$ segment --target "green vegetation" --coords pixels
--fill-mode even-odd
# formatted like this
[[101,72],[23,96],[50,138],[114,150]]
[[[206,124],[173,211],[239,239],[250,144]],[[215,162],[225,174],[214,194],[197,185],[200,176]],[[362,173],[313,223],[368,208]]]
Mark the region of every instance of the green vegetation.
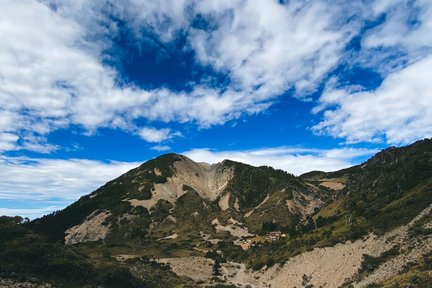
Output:
[[386,262],[399,255],[400,253],[398,247],[393,247],[393,248],[381,254],[380,256],[376,257],[371,256],[366,254],[363,255],[363,259],[361,267],[358,272],[357,278],[360,279],[376,270],[380,265]]
[[24,226],[21,217],[10,217],[2,216],[0,220],[0,265],[0,277],[10,278],[19,280],[36,279],[53,284],[57,287],[104,287],[108,288],[129,287],[193,287],[193,283],[189,280],[175,275],[168,266],[157,263],[146,258],[132,260],[121,263],[113,259],[104,247],[93,243],[95,249],[76,246],[67,246],[57,243],[49,243],[45,237],[35,233]]
[[[73,283],[108,286],[112,283],[127,283],[125,287],[155,287],[164,280],[164,287],[192,286],[191,281],[176,276],[168,268],[148,259],[155,258],[193,256],[204,256],[216,260],[213,269],[215,277],[220,273],[220,263],[231,261],[246,263],[248,267],[257,270],[287,261],[291,257],[317,247],[331,246],[349,240],[355,241],[371,232],[380,234],[406,223],[432,203],[432,140],[424,140],[403,148],[391,148],[383,151],[361,165],[330,173],[315,171],[296,177],[283,171],[264,166],[255,167],[227,160],[223,162],[223,169],[233,169],[234,174],[221,195],[229,194],[229,208],[223,210],[218,204],[220,197],[214,201],[202,198],[188,182],[183,185],[184,194],[178,198],[174,204],[160,199],[150,211],[143,207],[132,207],[127,199],[145,200],[152,197],[155,183],[163,183],[174,173],[173,162],[182,160],[183,156],[168,154],[147,162],[99,188],[91,194],[83,197],[65,209],[28,223],[18,223],[22,220],[5,218],[0,226],[0,243],[6,243],[0,250],[0,272],[4,275],[22,273],[55,283]],[[63,245],[64,233],[68,228],[81,224],[90,214],[108,210],[111,214],[103,225],[110,227],[109,233],[103,241],[77,244],[72,247]],[[232,243],[236,238],[226,231],[217,231],[212,221],[217,218],[220,225],[238,229],[247,228],[249,232],[256,233],[255,244],[247,252]],[[396,255],[393,250],[376,258],[365,255],[360,275],[371,273],[381,263]],[[426,276],[426,260],[407,272],[406,284]],[[429,236],[432,232],[425,224],[426,218],[417,222],[409,232],[414,236]],[[263,236],[271,231],[281,231],[289,236],[275,241],[269,241]],[[346,186],[337,192],[319,184],[323,181],[333,181],[342,183]],[[113,258],[121,254],[136,255],[137,259],[120,262]],[[313,202],[324,203],[311,214],[308,205]],[[214,278],[214,282],[221,285],[219,277]],[[208,239],[221,239],[217,243]],[[98,276],[90,278],[89,273]],[[17,265],[25,260],[25,265]]]
[[34,233],[23,226],[19,217],[0,217],[0,241],[2,244],[0,247],[0,272],[3,277],[11,278],[20,277],[33,277],[63,287],[79,287],[87,285],[94,288],[98,285],[104,285],[104,287],[120,287],[118,285],[125,287],[141,287],[140,282],[134,278],[128,270],[118,265],[114,266],[112,265],[96,266],[91,263],[88,258],[77,249],[72,247],[68,247],[55,243],[50,243],[42,236]]
[[266,196],[282,189],[285,188],[287,192],[285,193],[291,193],[291,187],[297,187],[297,185],[302,185],[296,177],[279,169],[275,169],[266,166],[256,167],[228,160],[224,163],[229,167],[234,167],[234,176],[227,186],[226,190],[231,192],[232,199],[238,198],[240,208],[244,210],[254,208],[263,201]]
[[[72,204],[65,209],[43,217],[32,222],[28,223],[28,227],[45,235],[52,241],[63,242],[64,235],[64,231],[73,226],[80,224],[89,215],[96,210],[109,210],[112,214],[110,223],[115,226],[117,217],[130,212],[133,207],[124,199],[147,199],[151,197],[151,193],[156,183],[164,183],[168,177],[172,176],[172,166],[174,162],[183,159],[178,154],[167,154],[152,160],[151,160],[111,181],[107,183],[90,194],[82,197],[76,202]],[[138,212],[143,217],[145,217],[145,213]]]
[[[256,246],[239,256],[236,260],[245,262],[254,269],[260,269],[269,261],[283,262],[290,257],[316,247],[332,246],[338,243],[361,238],[369,232],[383,233],[408,222],[425,208],[432,203],[432,140],[424,140],[404,148],[397,149],[393,148],[384,151],[362,165],[332,173],[313,173],[301,177],[306,178],[315,177],[329,179],[345,179],[346,187],[338,193],[338,197],[323,208],[312,217],[293,225],[285,227],[273,221],[262,222],[262,231],[279,230],[285,231],[291,236],[287,240],[265,243]],[[389,255],[385,254],[382,258],[375,259],[366,257],[364,270],[368,271]],[[422,227],[419,222],[410,232],[428,236],[431,229]],[[295,223],[295,217],[291,216],[291,223]],[[276,212],[278,207],[273,208]]]
[[428,253],[428,254],[424,256],[418,261],[409,267],[407,267],[403,273],[392,278],[377,286],[377,287],[388,288],[403,288],[407,287],[426,288],[430,288],[432,281],[432,253]]
[[345,194],[342,198],[344,203],[343,212],[354,218],[365,217],[367,228],[378,233],[388,231],[400,225],[405,224],[429,205],[432,201],[432,194],[430,193],[432,186],[432,140],[423,140],[402,148],[390,148],[383,151],[362,165],[328,175],[338,176],[342,173],[348,180],[347,186],[344,190]]

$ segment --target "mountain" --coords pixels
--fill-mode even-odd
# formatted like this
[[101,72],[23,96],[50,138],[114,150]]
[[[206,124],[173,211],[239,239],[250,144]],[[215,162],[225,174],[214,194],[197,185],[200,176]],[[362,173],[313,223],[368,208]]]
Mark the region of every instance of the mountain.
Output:
[[[425,287],[432,281],[432,224],[431,220],[432,200],[432,139],[426,139],[405,147],[385,149],[362,164],[335,172],[312,171],[298,177],[267,166],[256,167],[228,160],[215,164],[197,163],[182,155],[166,154],[149,161],[113,180],[64,209],[31,222],[20,224],[4,220],[5,233],[19,236],[6,238],[4,243],[11,243],[1,255],[11,257],[9,251],[17,243],[32,245],[28,240],[36,237],[61,259],[73,254],[75,258],[43,268],[48,271],[71,266],[94,273],[95,277],[84,277],[77,281],[73,274],[58,278],[48,277],[32,266],[19,272],[65,287],[81,285],[111,287],[116,283],[122,287],[191,287],[199,286],[218,287],[314,287],[335,287],[346,286],[397,287],[395,283]],[[7,269],[0,267],[0,277],[10,278],[15,266],[9,265]],[[104,267],[109,267],[113,273],[106,275]],[[19,266],[20,257],[12,260]],[[44,256],[36,253],[34,259]]]
[[301,220],[310,215],[324,203],[327,190],[311,185],[288,173],[268,167],[256,167],[228,160],[216,164],[196,163],[185,156],[174,154],[167,154],[150,161],[110,182],[63,210],[34,222],[34,228],[48,235],[54,240],[64,240],[66,244],[94,241],[101,239],[105,243],[115,243],[123,240],[154,243],[160,238],[176,235],[176,241],[186,241],[195,245],[205,240],[200,235],[204,234],[210,239],[221,237],[225,239],[235,239],[256,234],[261,234],[271,228],[283,228],[288,229],[298,224]]

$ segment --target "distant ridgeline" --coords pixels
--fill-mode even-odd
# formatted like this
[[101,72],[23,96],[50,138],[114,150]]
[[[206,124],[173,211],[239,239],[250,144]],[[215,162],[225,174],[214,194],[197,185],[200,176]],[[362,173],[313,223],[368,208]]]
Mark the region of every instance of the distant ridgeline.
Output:
[[[64,287],[78,287],[73,285],[93,287],[191,287],[202,284],[218,287],[237,287],[228,274],[228,270],[236,271],[244,268],[232,268],[229,263],[242,263],[252,277],[244,283],[260,288],[262,276],[252,274],[259,269],[269,272],[268,283],[281,276],[269,268],[287,262],[295,256],[319,247],[334,247],[338,242],[345,246],[348,241],[379,241],[391,231],[400,237],[410,237],[419,241],[430,241],[430,213],[426,210],[432,205],[432,140],[426,139],[402,148],[388,148],[360,165],[334,172],[313,171],[298,177],[266,166],[256,167],[228,160],[215,164],[197,163],[182,155],[166,154],[149,161],[113,180],[64,209],[27,223],[20,224],[16,218],[3,217],[0,224],[0,242],[5,244],[0,249],[0,276],[15,281],[42,281]],[[350,285],[369,278],[384,261],[396,261],[400,246],[387,248],[397,252],[369,258],[360,256],[353,273],[347,272],[345,285]],[[411,268],[396,274],[413,273],[422,281],[429,281],[425,272],[430,268],[430,252],[422,250],[422,254],[412,261]],[[200,259],[204,266],[201,279],[182,274],[181,259]],[[306,287],[320,283],[317,277],[299,272],[299,282]],[[421,213],[421,222],[409,222]],[[283,287],[283,279],[271,287]],[[16,279],[18,275],[26,275],[26,279]],[[412,283],[409,277],[400,283]],[[380,282],[390,281],[394,275],[390,277]]]

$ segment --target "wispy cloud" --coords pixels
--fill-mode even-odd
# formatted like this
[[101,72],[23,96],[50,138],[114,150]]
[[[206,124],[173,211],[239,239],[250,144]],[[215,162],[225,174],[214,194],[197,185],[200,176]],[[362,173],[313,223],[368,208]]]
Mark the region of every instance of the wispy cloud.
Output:
[[28,217],[32,219],[64,208],[71,203],[77,200],[82,196],[88,194],[107,182],[117,177],[140,164],[135,162],[110,162],[106,163],[99,161],[83,159],[56,159],[0,156],[0,201],[0,215],[20,215],[24,217]]
[[157,145],[152,147],[151,148],[151,149],[157,151],[161,152],[170,150],[171,148],[170,146],[164,145]]
[[209,149],[194,149],[183,153],[195,161],[200,162],[216,163],[225,159],[229,159],[245,163],[256,166],[260,166],[264,165],[278,168],[297,175],[314,170],[329,171],[334,171],[357,164],[376,153],[376,150],[348,148],[332,149],[327,150],[323,149],[295,148],[289,147],[270,148],[238,151],[216,151]]
[[106,163],[99,161],[83,159],[55,159],[0,156],[0,191],[0,199],[7,200],[20,200],[32,199],[32,201],[47,201],[54,198],[60,201],[75,201],[81,196],[89,193],[108,181],[139,165],[141,163],[130,162],[126,163],[122,162],[112,162]]
[[385,142],[393,144],[404,144],[412,142],[420,138],[426,138],[432,136],[432,93],[432,84],[429,74],[424,72],[432,70],[432,54],[431,56],[387,76],[380,87],[373,91],[352,92],[347,89],[327,90],[320,99],[321,104],[336,108],[327,108],[324,113],[324,120],[312,128],[315,132],[329,134],[336,137],[343,138],[350,142],[358,142],[362,141],[371,142]]
[[53,212],[61,209],[65,207],[59,206],[46,206],[48,207],[40,208],[21,209],[19,208],[0,208],[0,216],[16,216],[18,215],[22,217],[26,217],[30,219],[34,219]]

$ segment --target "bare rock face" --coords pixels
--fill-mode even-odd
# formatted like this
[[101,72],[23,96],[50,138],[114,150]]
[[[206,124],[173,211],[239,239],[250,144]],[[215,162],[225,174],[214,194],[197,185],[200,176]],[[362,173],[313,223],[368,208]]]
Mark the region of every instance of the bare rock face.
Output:
[[[108,245],[100,245],[113,257],[108,260],[110,264],[117,258],[121,267],[128,267],[143,280],[153,276],[157,283],[161,275],[181,276],[174,281],[187,287],[225,284],[240,287],[360,287],[367,287],[372,284],[403,280],[411,281],[411,275],[430,276],[429,260],[432,249],[432,205],[431,201],[432,177],[432,140],[426,140],[405,148],[390,148],[363,164],[333,172],[312,171],[299,177],[267,166],[256,167],[229,160],[215,164],[197,163],[182,155],[167,154],[151,160],[111,181],[64,210],[39,220],[36,227],[57,240],[64,238],[66,244],[101,241]],[[276,240],[268,237],[279,230],[286,235]],[[172,271],[163,265],[154,265],[153,260],[170,266]],[[90,251],[94,245],[77,245]],[[251,249],[241,250],[248,242]],[[50,231],[60,225],[57,231]],[[124,261],[133,258],[138,261]]]
[[145,200],[130,199],[126,200],[133,206],[143,206],[149,210],[156,205],[159,200],[165,200],[175,205],[176,200],[186,192],[184,189],[184,185],[188,186],[194,189],[203,199],[207,199],[211,201],[215,200],[224,190],[233,176],[233,170],[225,167],[220,163],[211,165],[206,163],[197,163],[182,155],[182,160],[174,162],[174,174],[172,177],[168,177],[166,183],[159,183],[155,184],[151,199]]
[[225,189],[229,181],[233,177],[233,173],[232,169],[224,167],[222,163],[219,163],[211,165],[206,163],[197,163],[185,157],[183,161],[179,161],[173,164],[176,172],[176,177],[183,180],[188,185],[195,189],[202,198],[212,201],[216,199]]
[[[284,264],[276,265],[268,269],[263,269],[259,271],[248,270],[244,264],[232,262],[224,263],[221,270],[222,276],[228,283],[240,287],[269,287],[282,288],[309,287],[343,287],[348,282],[352,282],[353,286],[362,288],[374,283],[379,283],[397,275],[408,265],[414,262],[430,251],[432,244],[432,236],[417,238],[411,236],[409,230],[416,222],[424,218],[430,219],[432,208],[431,204],[408,224],[397,228],[381,236],[370,234],[366,237],[353,242],[349,241],[331,247],[317,248],[291,258]],[[213,276],[210,272],[211,266],[201,265],[205,261],[210,261],[209,259],[197,257],[182,257],[182,258],[160,259],[165,263],[169,264],[175,273],[181,276],[191,277],[189,270],[192,262],[195,270],[194,274],[199,275],[199,281],[210,281]],[[376,271],[357,282],[352,281],[361,267],[365,254],[376,257],[394,247],[400,247],[401,254],[381,264]],[[221,226],[216,218],[213,223]],[[430,220],[423,225],[432,225]]]
[[87,242],[97,241],[105,238],[109,230],[109,227],[104,225],[105,220],[112,214],[108,211],[101,211],[96,210],[84,220],[84,222],[79,225],[74,226],[65,231],[65,244],[69,245],[78,243]]

